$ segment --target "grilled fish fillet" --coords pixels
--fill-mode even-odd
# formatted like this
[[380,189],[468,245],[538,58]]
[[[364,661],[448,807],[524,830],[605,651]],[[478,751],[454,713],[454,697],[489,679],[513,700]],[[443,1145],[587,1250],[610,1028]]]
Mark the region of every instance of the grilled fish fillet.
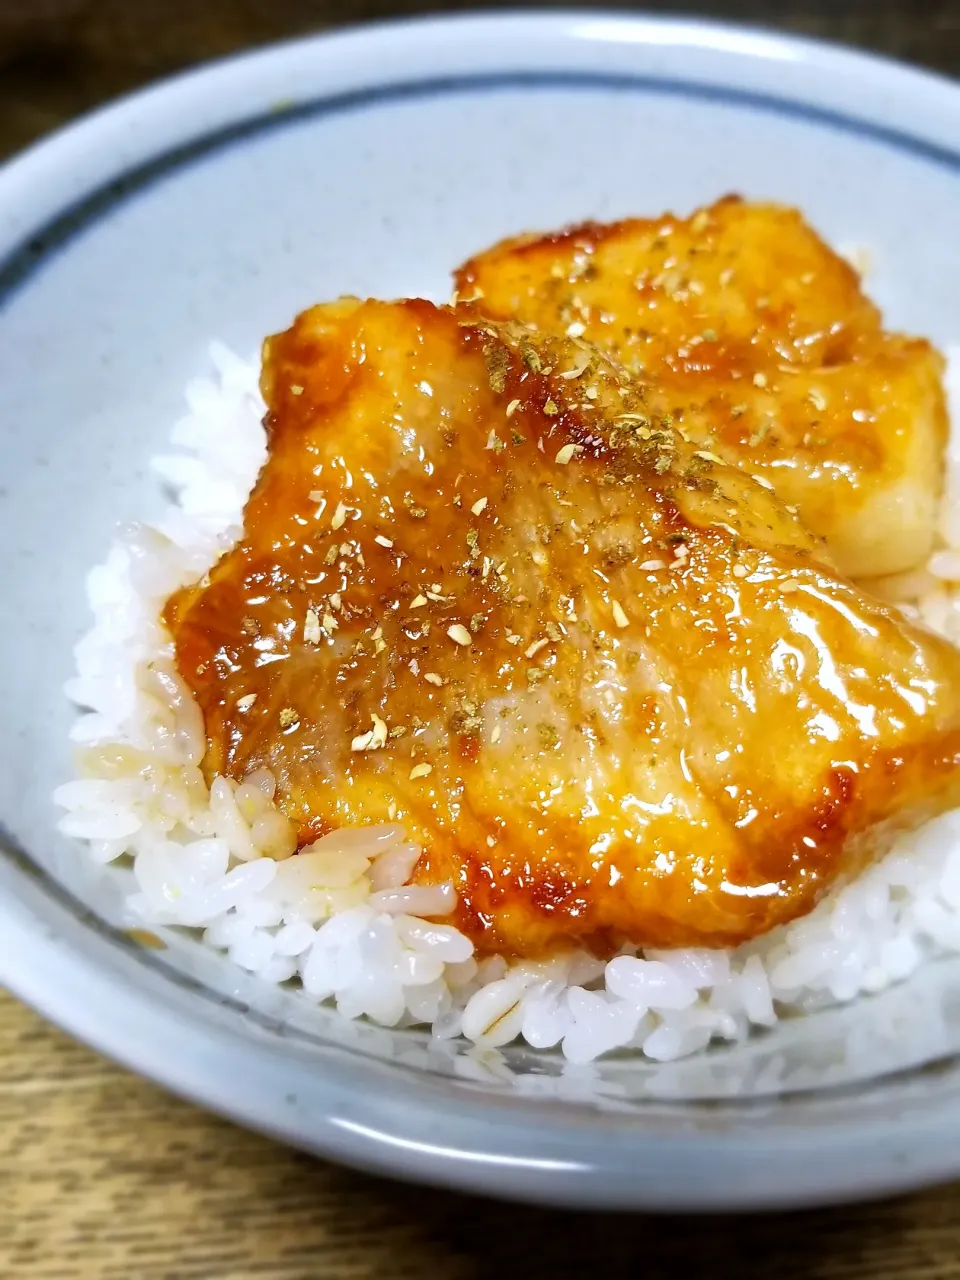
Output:
[[947,424],[940,355],[925,341],[884,331],[880,314],[863,293],[855,271],[823,243],[795,210],[730,198],[690,216],[583,225],[554,235],[507,240],[468,262],[457,274],[457,291],[490,317],[523,321],[548,334],[579,334],[615,356],[642,386],[651,381],[667,395],[680,426],[727,461],[766,478],[815,533],[825,538],[841,570],[858,579],[907,571],[921,564],[931,552],[941,491]]
[[667,413],[670,395],[638,390],[620,370],[568,339],[551,340],[417,300],[392,304],[349,300],[310,310],[264,347],[269,457],[246,507],[243,538],[197,585],[173,596],[166,609],[180,670],[202,706],[209,743],[204,769],[238,778],[263,765],[276,775],[278,800],[306,842],[336,827],[398,820],[425,849],[414,876],[423,884],[452,880],[459,893],[457,923],[483,951],[537,956],[576,941],[607,954],[624,941],[658,947],[738,944],[810,909],[825,888],[883,850],[893,833],[956,801],[960,776],[960,653],[859,591],[829,567],[820,545],[770,490],[682,437]]

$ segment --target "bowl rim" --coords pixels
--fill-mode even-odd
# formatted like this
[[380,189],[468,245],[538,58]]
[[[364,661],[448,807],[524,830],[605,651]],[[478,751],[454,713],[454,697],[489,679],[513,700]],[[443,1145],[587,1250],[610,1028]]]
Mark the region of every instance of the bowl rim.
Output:
[[[721,1105],[706,1123],[691,1124],[675,1109],[636,1127],[595,1112],[495,1095],[399,1074],[394,1068],[330,1052],[321,1073],[305,1069],[292,1043],[278,1063],[277,1042],[235,1016],[197,1016],[184,989],[141,962],[142,985],[126,981],[120,966],[145,957],[117,933],[103,927],[0,829],[0,982],[53,1021],[112,1058],[221,1114],[295,1145],[368,1170],[517,1199],[580,1207],[721,1210],[824,1204],[906,1189],[960,1172],[960,1069],[915,1071],[871,1087],[869,1100],[848,1099],[838,1111],[829,1099],[792,1100],[776,1120],[760,1114],[746,1127]],[[845,77],[847,104],[864,88],[897,104],[894,114],[852,112],[821,99],[793,103],[803,112],[918,151],[960,173],[960,89],[946,78],[843,47],[751,28],[701,21],[570,10],[425,17],[355,27],[273,45],[194,68],[94,111],[0,165],[0,301],[106,203],[201,153],[203,146],[287,121],[337,95],[315,87],[336,65],[352,87],[339,87],[340,101],[375,93],[385,55],[416,54],[438,83],[450,78],[451,57],[471,67],[481,37],[511,48],[548,38],[596,63],[611,48],[682,49],[731,64],[728,79],[758,65],[789,71],[793,79]],[[520,65],[501,53],[500,65],[454,71],[463,80],[591,75],[589,71]],[[789,106],[790,100],[747,85],[717,84],[715,92]],[[314,94],[278,104],[275,87],[289,70],[295,83],[315,84]],[[913,1096],[919,1078],[933,1082],[925,1097]],[[390,82],[398,95],[408,81],[401,76]],[[189,1038],[189,1054],[169,1051]],[[912,113],[915,133],[900,122]]]

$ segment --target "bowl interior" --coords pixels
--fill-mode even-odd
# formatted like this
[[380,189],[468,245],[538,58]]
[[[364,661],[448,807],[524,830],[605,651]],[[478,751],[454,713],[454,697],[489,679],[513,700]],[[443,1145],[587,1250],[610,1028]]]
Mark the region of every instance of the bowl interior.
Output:
[[[834,244],[865,246],[873,264],[868,286],[892,324],[948,343],[960,337],[956,235],[960,166],[919,121],[915,133],[885,123],[872,85],[834,85],[828,107],[819,79],[809,102],[798,80],[780,92],[781,67],[744,52],[694,52],[674,44],[585,42],[582,33],[560,55],[542,42],[516,45],[520,66],[498,67],[491,47],[458,36],[457,74],[438,78],[438,52],[406,59],[403,80],[383,53],[355,65],[322,52],[298,66],[298,102],[284,104],[281,55],[270,73],[220,72],[217,128],[208,98],[172,105],[162,129],[151,107],[122,146],[112,132],[102,182],[82,178],[97,132],[61,140],[57,163],[75,175],[73,211],[64,184],[44,191],[34,157],[0,176],[22,213],[0,281],[0,429],[5,453],[0,503],[0,543],[5,551],[0,809],[8,843],[39,869],[47,895],[59,886],[110,926],[125,926],[116,874],[93,873],[72,844],[56,833],[50,791],[70,775],[69,708],[60,690],[71,672],[71,646],[88,625],[83,587],[86,570],[102,559],[118,523],[152,515],[160,500],[147,460],[164,449],[188,379],[207,370],[207,344],[216,337],[246,356],[305,305],[341,294],[446,298],[454,265],[501,235],[578,220],[691,207],[730,191],[797,204]],[[308,1055],[330,1046],[497,1091],[565,1099],[579,1106],[633,1110],[652,1100],[775,1096],[861,1080],[941,1058],[960,1049],[960,1001],[953,964],[935,964],[884,996],[787,1024],[747,1045],[660,1067],[624,1057],[577,1070],[532,1051],[483,1054],[342,1020],[289,991],[264,988],[188,938],[169,937],[167,950],[134,958],[121,938],[121,982],[140,984],[144,966],[174,971],[212,992],[244,1035],[280,1037]],[[163,130],[179,132],[190,147],[176,151]]]

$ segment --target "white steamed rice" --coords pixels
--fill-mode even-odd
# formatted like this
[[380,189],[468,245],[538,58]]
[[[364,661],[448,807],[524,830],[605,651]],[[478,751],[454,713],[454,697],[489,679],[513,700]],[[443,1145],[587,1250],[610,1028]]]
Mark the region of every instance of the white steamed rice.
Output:
[[[220,778],[208,789],[198,766],[204,750],[203,718],[173,666],[173,646],[158,617],[171,591],[198,578],[239,535],[245,501],[266,454],[257,368],[216,344],[210,351],[216,375],[187,387],[188,412],[172,432],[177,452],[153,464],[175,496],[156,525],[127,529],[87,580],[94,627],[76,646],[77,675],[66,690],[82,711],[71,734],[81,749],[83,776],[57,789],[61,831],[82,841],[98,864],[127,859],[136,885],[125,901],[132,928],[183,927],[268,984],[296,981],[316,1001],[334,1001],[341,1015],[391,1026],[427,1025],[438,1039],[462,1036],[487,1049],[521,1038],[538,1050],[560,1045],[567,1060],[583,1063],[620,1046],[662,1062],[695,1053],[715,1038],[736,1042],[786,1016],[878,991],[905,978],[931,956],[960,951],[960,811],[952,811],[898,842],[888,856],[795,923],[738,949],[625,952],[605,964],[580,951],[543,963],[476,962],[470,941],[452,926],[422,919],[450,914],[456,900],[452,888],[406,885],[419,853],[397,825],[334,832],[292,859],[292,831],[273,803],[273,779],[265,770],[239,784]],[[960,643],[960,439],[952,440],[941,542],[927,569],[897,584],[905,608]],[[953,355],[949,385],[954,422],[960,423],[960,348]]]

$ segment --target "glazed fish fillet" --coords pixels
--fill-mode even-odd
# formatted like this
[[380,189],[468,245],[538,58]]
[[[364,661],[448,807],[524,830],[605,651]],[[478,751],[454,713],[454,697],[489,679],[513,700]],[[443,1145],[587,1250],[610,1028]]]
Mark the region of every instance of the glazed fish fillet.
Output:
[[821,546],[772,491],[682,435],[670,414],[671,393],[637,386],[621,370],[569,338],[554,340],[419,301],[392,303],[346,301],[313,309],[264,347],[269,456],[246,508],[243,539],[199,584],[174,596],[165,610],[181,672],[202,706],[208,738],[207,775],[271,768],[279,802],[306,842],[334,828],[397,820],[425,849],[414,876],[423,884],[452,880],[460,896],[456,922],[482,950],[537,956],[577,940],[607,954],[623,942],[660,946],[738,944],[810,909],[825,888],[883,850],[894,833],[957,801],[960,757],[960,652],[863,594],[829,567]]
[[940,355],[925,341],[884,331],[880,314],[863,293],[856,272],[824,244],[795,210],[728,198],[689,217],[588,224],[556,234],[507,240],[468,262],[457,274],[457,293],[492,318],[518,320],[548,334],[579,335],[618,358],[641,388],[652,383],[662,390],[682,430],[727,461],[767,480],[815,533],[825,538],[837,566],[860,580],[919,567],[932,549],[941,490],[947,425]]

